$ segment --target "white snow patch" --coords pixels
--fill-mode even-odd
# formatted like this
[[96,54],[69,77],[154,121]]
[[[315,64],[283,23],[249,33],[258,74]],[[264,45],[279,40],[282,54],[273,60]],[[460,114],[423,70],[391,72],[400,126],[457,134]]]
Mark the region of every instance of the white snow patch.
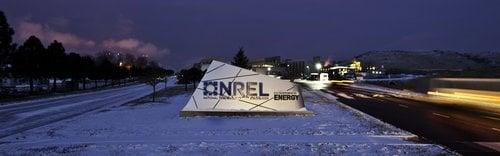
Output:
[[340,93],[342,92],[338,93],[337,94],[337,95],[347,99],[354,99],[354,98],[344,93]]
[[32,116],[39,115],[56,111],[59,111],[68,108],[80,105],[80,104],[85,103],[96,101],[101,99],[103,98],[97,98],[95,99],[83,101],[76,103],[72,104],[62,105],[54,107],[51,107],[34,111],[33,111],[22,113],[17,114],[15,115],[21,118],[31,117]]
[[366,98],[373,98],[371,97],[363,94],[355,93],[353,94],[357,96],[357,97]]

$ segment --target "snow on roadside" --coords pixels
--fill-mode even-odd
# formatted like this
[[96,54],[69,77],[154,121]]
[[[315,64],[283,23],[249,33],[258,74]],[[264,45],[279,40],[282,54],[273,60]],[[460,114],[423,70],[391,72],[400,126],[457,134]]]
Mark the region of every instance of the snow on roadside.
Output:
[[165,102],[154,102],[134,107],[128,106],[114,108],[108,111],[88,114],[24,132],[16,135],[0,139],[5,144],[0,144],[0,155],[7,153],[17,155],[44,154],[44,155],[63,154],[106,155],[155,155],[162,154],[185,155],[297,155],[338,154],[356,155],[361,154],[379,155],[394,154],[426,155],[451,154],[439,146],[430,144],[419,144],[402,140],[412,134],[401,130],[375,121],[338,104],[332,103],[335,97],[315,91],[304,91],[303,96],[306,100],[306,107],[316,114],[312,116],[281,116],[223,117],[195,117],[185,118],[179,117],[179,112],[188,100],[190,94],[184,94],[168,97]]
[[378,81],[403,81],[410,80],[422,77],[425,77],[422,75],[416,75],[408,74],[404,74],[399,76],[403,76],[401,77],[385,78],[363,79],[361,80],[357,80],[359,81],[373,82]]
[[[87,95],[92,94],[103,92],[107,92],[112,91],[121,90],[125,87],[116,87],[117,88],[112,88],[108,89],[93,91],[77,93],[68,94],[64,95],[57,95],[53,97],[44,98],[40,98],[32,99],[21,101],[17,101],[2,103],[0,103],[0,108],[10,107],[13,105],[28,105],[33,103],[44,102],[62,99],[66,98],[70,98],[78,96],[83,96]],[[143,84],[135,84],[127,86],[126,87],[130,87],[142,85]]]
[[32,111],[16,114],[17,117],[21,118],[32,117],[30,116],[40,115],[44,114],[58,111],[77,106],[83,103],[88,103],[100,100],[103,98],[96,98],[94,99],[93,99],[82,101],[76,103],[51,107],[45,109],[35,110],[37,111]]
[[424,97],[427,95],[425,94],[419,93],[407,90],[402,90],[389,88],[375,85],[367,84],[364,83],[360,84],[354,84],[348,85],[351,87],[368,90],[377,91],[381,92],[390,93],[396,96],[400,96],[417,97]]

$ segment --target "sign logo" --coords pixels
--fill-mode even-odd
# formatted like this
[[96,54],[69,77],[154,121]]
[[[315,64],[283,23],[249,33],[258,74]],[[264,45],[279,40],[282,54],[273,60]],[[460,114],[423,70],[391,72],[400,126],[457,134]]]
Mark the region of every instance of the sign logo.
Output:
[[272,98],[275,100],[299,100],[299,96],[298,92],[273,92],[273,96],[270,96],[270,94],[265,92],[264,89],[265,86],[263,82],[240,82],[236,81],[234,82],[212,81],[203,81],[203,93],[204,99],[243,99],[262,100],[266,100]]
[[245,96],[269,96],[269,94],[268,93],[264,93],[263,89],[264,85],[262,82],[227,82],[227,83],[220,81],[206,81],[204,82],[203,83],[203,91],[204,89],[203,95],[206,96],[212,95],[217,96],[217,95],[224,96],[234,96],[238,95]]

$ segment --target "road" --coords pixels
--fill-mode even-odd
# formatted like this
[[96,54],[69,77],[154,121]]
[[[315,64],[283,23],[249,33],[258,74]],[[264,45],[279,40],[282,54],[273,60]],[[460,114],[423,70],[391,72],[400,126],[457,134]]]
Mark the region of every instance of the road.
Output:
[[[0,138],[19,133],[27,130],[45,125],[79,115],[89,112],[123,104],[140,98],[150,94],[153,92],[151,85],[141,84],[93,92],[92,92],[55,97],[7,104],[0,107]],[[157,90],[162,89],[165,85],[161,83],[157,85]]]
[[496,155],[500,154],[498,151],[486,147],[496,146],[497,150],[500,145],[500,115],[493,113],[470,109],[459,108],[459,107],[434,103],[417,101],[409,99],[402,98],[378,91],[368,90],[350,87],[344,84],[333,84],[327,88],[326,92],[338,97],[338,101],[357,109],[388,123],[424,138],[423,140],[444,145],[464,155]]

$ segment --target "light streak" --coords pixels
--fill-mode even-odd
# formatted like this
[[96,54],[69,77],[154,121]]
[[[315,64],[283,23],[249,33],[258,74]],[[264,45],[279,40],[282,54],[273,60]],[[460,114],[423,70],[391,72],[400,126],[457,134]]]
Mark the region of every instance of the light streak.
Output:
[[498,82],[496,83],[500,82],[500,79],[490,78],[437,78],[434,80],[447,81],[464,82]]
[[427,94],[431,95],[447,97],[451,98],[455,98],[467,100],[477,101],[488,102],[498,104],[500,104],[500,93],[495,91],[472,90],[468,89],[464,89],[446,88],[439,88],[435,90],[437,91],[431,91],[427,92]]

